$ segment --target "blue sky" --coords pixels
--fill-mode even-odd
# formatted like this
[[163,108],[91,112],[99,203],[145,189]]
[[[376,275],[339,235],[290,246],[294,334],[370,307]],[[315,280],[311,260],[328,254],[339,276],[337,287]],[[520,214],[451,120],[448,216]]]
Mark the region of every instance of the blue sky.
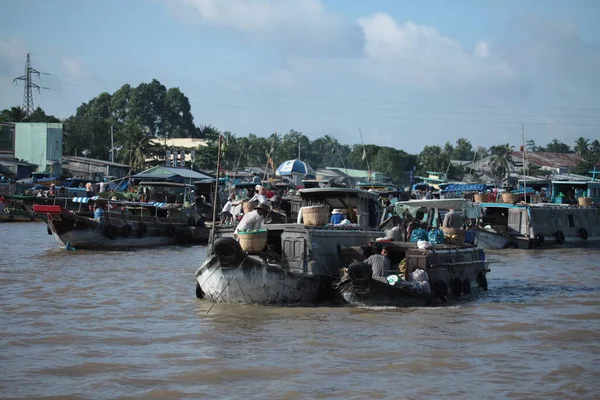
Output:
[[524,123],[526,137],[544,146],[555,137],[571,145],[578,136],[600,139],[600,33],[596,19],[600,14],[600,2],[592,0],[567,1],[547,0],[380,1],[324,0],[2,0],[0,14],[4,16],[0,31],[0,109],[22,103],[23,88],[12,83],[13,78],[22,74],[26,52],[31,52],[33,67],[45,73],[36,84],[53,89],[35,93],[35,104],[62,118],[73,114],[78,106],[103,91],[113,92],[126,83],[133,85],[156,78],[168,87],[177,86],[189,97],[196,125],[210,124],[240,136],[299,130],[312,139],[328,134],[349,145],[360,142],[358,130],[362,130],[365,142],[396,147],[417,154],[425,145],[452,142],[466,136],[474,145],[521,144],[520,123]]

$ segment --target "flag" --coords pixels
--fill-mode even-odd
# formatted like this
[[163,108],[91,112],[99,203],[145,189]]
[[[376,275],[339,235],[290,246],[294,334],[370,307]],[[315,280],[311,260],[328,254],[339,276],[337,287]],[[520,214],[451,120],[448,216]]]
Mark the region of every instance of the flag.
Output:
[[363,147],[362,161],[363,159],[364,161],[367,157],[366,150],[367,149]]

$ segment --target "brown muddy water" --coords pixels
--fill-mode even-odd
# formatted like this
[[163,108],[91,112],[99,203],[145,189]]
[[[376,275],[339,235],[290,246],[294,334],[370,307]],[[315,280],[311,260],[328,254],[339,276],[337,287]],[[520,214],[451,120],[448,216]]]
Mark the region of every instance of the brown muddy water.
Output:
[[492,270],[488,278],[490,290],[473,301],[442,308],[390,309],[264,307],[260,306],[217,304],[207,316],[211,302],[196,299],[194,273],[204,257],[205,247],[177,247],[125,252],[63,251],[40,223],[0,223],[0,398],[57,398],[112,399],[116,398],[191,399],[337,398],[342,399],[386,398],[425,399],[451,398],[470,399],[600,398],[600,249],[488,252]]

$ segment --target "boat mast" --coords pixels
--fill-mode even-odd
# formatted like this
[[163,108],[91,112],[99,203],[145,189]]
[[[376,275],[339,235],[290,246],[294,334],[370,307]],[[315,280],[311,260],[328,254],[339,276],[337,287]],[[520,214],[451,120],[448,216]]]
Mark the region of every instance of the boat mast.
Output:
[[526,159],[526,151],[525,144],[524,131],[524,127],[522,123],[521,125],[522,137],[522,148],[523,168],[524,178],[523,182],[524,198],[525,203],[527,203],[527,196],[526,192],[527,188],[527,176],[525,167]]
[[371,169],[369,164],[365,146],[362,134],[361,129],[359,129],[359,132],[363,149],[363,160],[366,160],[368,171],[368,180],[371,184],[372,189],[373,187],[372,176]]
[[212,229],[211,236],[211,250],[214,254],[214,249],[216,218],[216,212],[218,205],[217,201],[218,197],[219,184],[220,166],[221,153],[221,149],[223,138],[221,134],[219,134],[218,144],[217,167],[216,175],[215,180],[215,189],[213,203]]

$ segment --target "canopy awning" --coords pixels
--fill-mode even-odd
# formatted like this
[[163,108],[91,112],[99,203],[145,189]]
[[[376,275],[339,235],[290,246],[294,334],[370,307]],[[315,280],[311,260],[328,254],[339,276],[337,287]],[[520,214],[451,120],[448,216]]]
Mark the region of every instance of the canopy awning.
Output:
[[487,188],[485,184],[450,184],[442,191],[445,192],[482,192],[486,191]]

